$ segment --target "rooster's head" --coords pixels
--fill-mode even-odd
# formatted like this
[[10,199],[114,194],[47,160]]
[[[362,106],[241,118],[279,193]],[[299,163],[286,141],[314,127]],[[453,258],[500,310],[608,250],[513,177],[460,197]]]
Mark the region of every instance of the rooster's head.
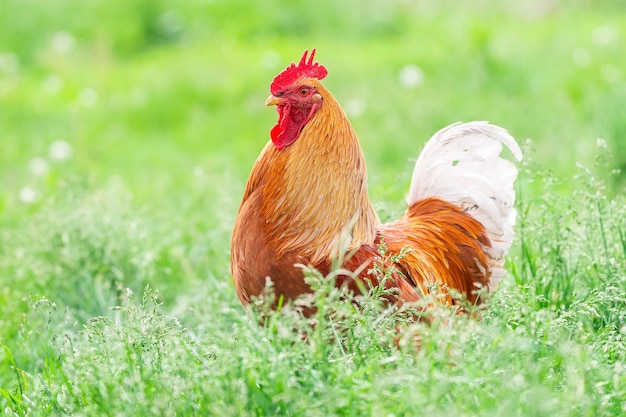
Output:
[[324,78],[327,74],[326,68],[318,63],[313,61],[315,53],[314,48],[307,62],[308,49],[305,51],[298,65],[292,64],[275,77],[270,87],[271,94],[266,101],[266,105],[275,105],[279,114],[278,122],[271,131],[271,138],[275,146],[280,150],[294,143],[307,123],[322,104],[323,100],[322,96],[318,91],[319,84],[315,81]]

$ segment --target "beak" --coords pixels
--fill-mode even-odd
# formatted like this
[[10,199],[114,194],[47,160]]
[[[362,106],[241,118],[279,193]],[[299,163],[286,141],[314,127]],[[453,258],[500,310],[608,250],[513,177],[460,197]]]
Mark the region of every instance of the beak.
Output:
[[266,99],[265,103],[265,106],[269,106],[281,104],[283,101],[282,99],[273,95],[271,95]]

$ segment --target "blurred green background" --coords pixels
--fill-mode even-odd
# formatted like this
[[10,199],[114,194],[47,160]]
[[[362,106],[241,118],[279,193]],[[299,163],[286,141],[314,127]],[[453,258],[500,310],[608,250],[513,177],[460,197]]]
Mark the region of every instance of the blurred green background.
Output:
[[599,137],[605,139],[613,154],[612,167],[626,167],[626,112],[625,3],[621,1],[566,1],[486,2],[373,1],[313,2],[186,0],[68,1],[0,0],[0,121],[2,198],[10,205],[19,189],[31,186],[39,197],[46,194],[57,178],[54,165],[45,185],[36,183],[28,161],[49,157],[49,146],[57,140],[70,143],[74,156],[59,169],[99,183],[116,174],[138,197],[151,199],[168,194],[194,192],[188,185],[196,167],[222,185],[223,175],[234,178],[233,199],[237,200],[241,184],[275,121],[275,112],[262,107],[272,77],[308,48],[318,47],[318,60],[327,66],[331,75],[324,82],[348,111],[364,146],[374,187],[378,176],[388,179],[409,169],[408,156],[417,156],[424,141],[440,128],[455,121],[488,120],[508,128],[521,142],[530,137],[537,151],[536,160],[558,172],[570,172],[575,161],[589,162]]
[[[140,290],[147,282],[164,289],[170,302],[186,291],[195,297],[211,276],[236,304],[229,278],[229,241],[231,228],[247,176],[276,119],[276,112],[263,106],[272,78],[309,48],[317,47],[317,59],[330,70],[324,83],[346,109],[361,140],[369,168],[371,195],[383,219],[401,213],[413,163],[427,138],[443,126],[458,121],[487,120],[505,127],[528,149],[528,158],[564,179],[576,172],[576,161],[593,167],[599,151],[606,160],[595,170],[601,177],[626,166],[626,3],[619,1],[434,2],[428,1],[335,1],[111,0],[0,0],[0,252],[4,283],[0,296],[6,300],[33,293],[55,294],[89,318],[115,303],[105,295],[118,283]],[[613,192],[622,191],[624,174],[612,176]],[[567,179],[556,188],[565,193],[573,191]]]
[[[624,257],[626,250],[623,197],[626,179],[626,0],[532,0],[519,2],[372,0],[263,1],[225,0],[0,0],[0,410],[17,415],[211,415],[349,415],[368,415],[406,415],[422,409],[430,415],[623,415],[625,394]],[[390,332],[356,316],[363,338],[339,343],[335,336],[303,344],[288,320],[280,335],[248,318],[236,296],[230,274],[230,235],[247,177],[277,118],[275,110],[263,106],[273,77],[312,46],[330,74],[323,81],[345,109],[359,135],[369,169],[370,196],[383,221],[402,214],[413,164],[426,140],[439,129],[456,121],[487,120],[509,129],[526,151],[519,178],[517,239],[507,261],[510,270],[481,322],[461,321],[459,326],[424,328],[424,343],[415,358],[380,345],[377,338]],[[314,327],[319,336],[334,323]]]

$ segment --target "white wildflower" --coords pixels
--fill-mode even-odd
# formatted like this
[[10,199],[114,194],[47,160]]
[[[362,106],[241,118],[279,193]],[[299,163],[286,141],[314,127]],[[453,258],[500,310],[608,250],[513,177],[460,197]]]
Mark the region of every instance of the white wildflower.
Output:
[[73,48],[75,44],[75,40],[72,34],[68,32],[64,31],[59,31],[61,32],[57,32],[52,36],[51,45],[54,50],[60,53],[66,53],[70,52]]
[[18,196],[19,200],[26,204],[28,204],[32,203],[36,200],[37,196],[35,191],[33,188],[29,187],[23,187],[23,188],[19,190]]
[[50,74],[43,80],[42,85],[42,89],[49,94],[53,95],[58,93],[62,90],[63,84],[63,80],[59,76],[54,74]]
[[62,140],[58,140],[53,142],[52,142],[48,149],[49,156],[51,160],[60,161],[70,159],[73,155],[73,149],[70,143]]
[[31,160],[28,165],[29,169],[34,175],[38,176],[42,176],[46,174],[49,170],[49,165],[46,159],[40,157],[36,157]]
[[78,100],[81,105],[85,107],[93,107],[97,104],[98,100],[98,94],[94,89],[90,88],[86,88],[81,90],[79,94]]
[[400,71],[399,76],[399,81],[402,86],[406,88],[414,88],[419,86],[423,84],[424,80],[424,76],[423,72],[421,68],[413,64],[409,64],[404,66]]
[[352,117],[355,117],[360,115],[364,112],[366,108],[366,104],[364,100],[357,98],[355,98],[348,101],[345,106],[345,110],[348,115]]
[[592,38],[595,45],[600,46],[605,46],[615,41],[618,35],[616,28],[614,26],[607,24],[600,26],[595,29],[592,34]]

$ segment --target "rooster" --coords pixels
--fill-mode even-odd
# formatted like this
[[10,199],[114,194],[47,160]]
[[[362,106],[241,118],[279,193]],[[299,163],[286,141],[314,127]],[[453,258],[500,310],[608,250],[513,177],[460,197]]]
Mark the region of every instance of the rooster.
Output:
[[[493,289],[505,274],[504,259],[512,243],[515,217],[513,184],[518,173],[514,163],[500,157],[503,143],[509,148],[517,161],[523,154],[514,139],[502,128],[483,122],[453,124],[439,131],[427,143],[416,163],[407,199],[408,209],[400,219],[382,225],[368,197],[366,165],[357,136],[346,115],[334,97],[320,82],[327,74],[326,68],[314,61],[315,48],[309,58],[306,50],[297,66],[294,62],[274,78],[265,106],[276,106],[279,122],[271,129],[270,138],[252,168],[233,230],[231,250],[231,266],[236,292],[244,307],[263,292],[269,279],[277,296],[292,299],[312,290],[305,281],[302,265],[312,266],[325,275],[338,266],[353,273],[340,275],[335,285],[347,285],[353,292],[371,285],[382,285],[372,266],[378,263],[392,271],[391,277],[382,283],[389,291],[389,302],[400,305],[418,301],[437,287],[448,304],[458,302],[448,294],[453,289],[472,302],[478,302],[481,289]],[[382,244],[390,256],[381,257],[379,248]]]

